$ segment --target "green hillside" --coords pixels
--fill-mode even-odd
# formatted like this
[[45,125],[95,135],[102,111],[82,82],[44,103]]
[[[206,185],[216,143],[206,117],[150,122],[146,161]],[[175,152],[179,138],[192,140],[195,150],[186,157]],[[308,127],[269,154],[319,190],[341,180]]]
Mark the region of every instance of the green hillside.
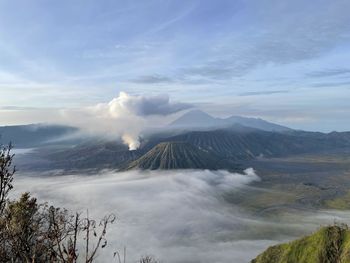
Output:
[[324,227],[311,235],[292,242],[270,247],[251,262],[254,263],[346,263],[350,262],[350,232],[346,225],[335,225],[333,226]]

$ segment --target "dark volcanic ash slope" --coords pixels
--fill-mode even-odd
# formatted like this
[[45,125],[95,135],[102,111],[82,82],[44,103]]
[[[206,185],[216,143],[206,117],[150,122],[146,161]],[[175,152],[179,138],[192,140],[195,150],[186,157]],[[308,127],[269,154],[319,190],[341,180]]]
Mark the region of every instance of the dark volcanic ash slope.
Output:
[[138,159],[130,163],[125,169],[148,169],[152,170],[159,169],[209,169],[214,170],[220,168],[221,164],[221,160],[217,157],[202,150],[197,147],[185,142],[164,142],[157,145],[141,157]]
[[295,154],[310,153],[350,148],[350,136],[346,133],[335,133],[325,134],[321,133],[301,132],[280,133],[274,132],[268,132],[254,129],[245,131],[223,129],[212,131],[193,131],[169,138],[172,141],[182,141],[190,143],[200,148],[213,153],[218,156],[237,160],[252,159],[259,156],[272,157],[278,157],[291,155]]

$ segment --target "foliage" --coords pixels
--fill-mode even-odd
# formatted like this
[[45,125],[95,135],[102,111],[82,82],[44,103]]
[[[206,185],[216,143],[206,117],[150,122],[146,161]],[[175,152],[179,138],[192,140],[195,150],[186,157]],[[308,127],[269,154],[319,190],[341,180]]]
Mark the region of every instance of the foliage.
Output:
[[1,147],[0,154],[0,262],[29,262],[33,263],[50,262],[70,263],[81,262],[90,263],[94,261],[99,249],[106,247],[107,243],[106,234],[107,226],[115,221],[115,215],[110,215],[106,216],[99,222],[89,218],[88,213],[84,218],[80,213],[71,214],[65,209],[58,208],[44,204],[39,204],[36,199],[31,197],[29,193],[24,193],[18,200],[10,201],[8,197],[9,192],[13,187],[12,182],[16,171],[12,163],[14,155],[11,154],[12,145]]
[[346,193],[340,196],[333,199],[327,200],[325,203],[326,207],[331,209],[344,210],[349,210],[350,208],[350,191],[347,191]]
[[13,156],[15,156],[11,154],[12,145],[10,143],[8,146],[4,146],[0,145],[0,214],[2,213],[5,207],[7,200],[9,191],[13,188],[12,181],[13,181],[13,177],[15,173],[15,168],[12,164]]
[[139,263],[159,263],[158,261],[151,256],[146,256],[142,257],[139,261]]
[[[44,263],[48,262],[61,263],[73,263],[80,262],[91,263],[95,262],[98,250],[105,248],[107,244],[106,234],[108,225],[115,222],[116,218],[113,214],[105,216],[102,220],[98,221],[89,218],[88,211],[84,217],[81,213],[70,214],[68,210],[51,206],[45,203],[42,204],[38,203],[36,198],[31,197],[29,193],[23,193],[18,200],[11,201],[8,196],[13,187],[12,183],[16,170],[12,163],[14,155],[11,154],[12,144],[5,146],[0,146],[0,263],[10,262],[17,263]],[[141,263],[159,263],[152,256],[145,256],[138,261]],[[115,252],[114,256],[121,263],[121,258],[118,252]],[[126,263],[126,249],[124,249],[124,254],[123,263]]]
[[[97,224],[95,220],[90,219],[88,216],[82,218],[80,214],[70,215],[67,210],[53,207],[46,204],[38,204],[36,199],[30,197],[29,193],[24,193],[18,201],[9,201],[0,219],[0,262],[52,262],[73,263],[78,261],[89,263],[94,261],[98,249],[103,248],[107,245],[106,234],[107,225],[114,222],[115,218],[113,215],[107,216]],[[81,253],[78,252],[78,244],[83,248]]]

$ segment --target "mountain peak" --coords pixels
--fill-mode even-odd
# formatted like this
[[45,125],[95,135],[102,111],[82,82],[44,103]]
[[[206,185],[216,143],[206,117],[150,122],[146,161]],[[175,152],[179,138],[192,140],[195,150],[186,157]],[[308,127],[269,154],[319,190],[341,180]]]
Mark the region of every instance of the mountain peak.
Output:
[[213,118],[212,116],[205,112],[201,110],[197,109],[193,110],[192,110],[183,115],[183,116],[187,115],[188,116],[196,116],[200,117],[198,116]]
[[180,128],[189,127],[203,127],[214,126],[218,125],[218,120],[207,113],[203,111],[199,110],[193,110],[186,113],[170,124],[170,126],[175,127],[182,127]]
[[233,116],[226,118],[217,118],[213,117],[205,112],[200,110],[193,110],[186,113],[170,124],[171,127],[186,128],[200,128],[211,129],[224,128],[229,127],[236,124],[250,128],[258,129],[266,131],[284,132],[291,130],[290,128],[273,123],[264,120],[260,118],[256,118],[239,116]]

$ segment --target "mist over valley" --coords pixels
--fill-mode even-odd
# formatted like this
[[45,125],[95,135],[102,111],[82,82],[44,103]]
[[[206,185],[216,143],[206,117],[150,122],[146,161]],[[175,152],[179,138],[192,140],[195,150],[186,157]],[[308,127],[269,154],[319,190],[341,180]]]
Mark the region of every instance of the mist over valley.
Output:
[[[258,120],[264,123],[264,129],[246,126],[234,122],[218,127],[196,125],[194,120],[189,127],[169,131],[167,126],[140,139],[139,149],[131,150],[122,140],[84,135],[69,127],[65,135],[55,132],[45,138],[40,147],[14,149],[15,157],[19,170],[15,184],[14,197],[27,190],[40,200],[80,212],[89,211],[89,215],[96,218],[109,213],[117,214],[117,223],[111,226],[108,241],[109,246],[98,258],[98,262],[110,261],[114,252],[127,248],[128,259],[132,262],[144,255],[153,255],[160,260],[173,262],[249,262],[267,247],[296,238],[336,221],[347,222],[350,218],[350,213],[342,206],[337,205],[348,193],[350,168],[348,146],[350,141],[348,133],[317,133],[293,130],[286,128],[274,130],[274,124],[269,124],[271,128],[267,129],[264,120]],[[204,113],[197,111],[189,111],[190,116]],[[12,140],[16,141],[16,133],[12,133]]]
[[188,0],[116,1],[106,0],[42,1],[0,0],[0,263],[312,263],[350,263],[350,0]]
[[[250,184],[261,180],[252,169],[248,169],[244,174],[230,173],[226,171],[192,170],[164,171],[140,171],[120,172],[106,171],[95,175],[81,174],[57,176],[48,172],[39,175],[27,174],[19,174],[16,183],[16,195],[24,191],[29,191],[38,199],[76,211],[85,212],[88,208],[90,216],[97,219],[106,213],[115,213],[118,219],[116,224],[112,225],[107,236],[109,244],[107,250],[103,250],[97,259],[97,263],[111,261],[115,250],[123,251],[124,245],[127,249],[128,261],[133,262],[143,255],[154,255],[157,259],[169,262],[248,262],[264,250],[268,246],[292,239],[316,229],[321,225],[331,224],[334,220],[344,222],[350,220],[350,212],[293,210],[283,215],[277,216],[277,212],[263,215],[249,210],[248,206],[230,201],[224,196],[232,194],[247,197],[256,193],[257,189],[251,188]],[[269,191],[262,188],[257,191]]]

